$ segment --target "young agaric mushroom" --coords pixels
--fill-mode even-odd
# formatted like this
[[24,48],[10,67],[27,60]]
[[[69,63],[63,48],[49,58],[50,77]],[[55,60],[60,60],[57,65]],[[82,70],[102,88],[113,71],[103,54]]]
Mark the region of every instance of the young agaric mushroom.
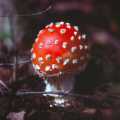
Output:
[[70,23],[58,22],[56,23],[51,23],[39,32],[32,49],[31,48],[32,56],[32,60],[33,66],[35,70],[39,75],[42,73],[47,76],[50,76],[59,75],[63,73],[70,72],[74,72],[83,67],[86,63],[88,59],[89,47],[88,41],[86,40],[86,36],[85,34],[81,34],[77,26],[71,26],[71,24]]

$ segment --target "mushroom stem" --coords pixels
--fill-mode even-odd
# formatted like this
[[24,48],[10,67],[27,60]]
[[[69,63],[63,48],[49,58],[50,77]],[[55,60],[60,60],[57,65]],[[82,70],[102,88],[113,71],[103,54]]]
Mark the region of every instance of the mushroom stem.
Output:
[[72,90],[74,86],[74,80],[75,82],[74,76],[69,75],[65,76],[66,75],[62,76],[59,76],[51,78],[47,78],[49,79],[45,81],[46,86],[45,91],[46,92],[53,92],[51,91],[58,92],[59,91],[60,92],[64,92],[69,93],[71,90],[72,92]]

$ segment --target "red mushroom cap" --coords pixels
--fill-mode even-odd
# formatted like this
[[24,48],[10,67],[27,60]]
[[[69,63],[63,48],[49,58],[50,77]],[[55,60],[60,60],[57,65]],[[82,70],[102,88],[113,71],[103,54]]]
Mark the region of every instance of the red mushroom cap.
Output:
[[31,50],[32,54],[32,60],[33,66],[36,72],[39,74],[43,73],[44,74],[49,76],[50,75],[56,75],[67,72],[73,72],[77,70],[81,67],[85,65],[88,59],[88,50],[89,46],[87,39],[86,41],[86,36],[85,34],[81,34],[77,26],[71,26],[71,24],[70,23],[58,22],[56,24],[52,23],[46,26],[44,29],[40,30]]

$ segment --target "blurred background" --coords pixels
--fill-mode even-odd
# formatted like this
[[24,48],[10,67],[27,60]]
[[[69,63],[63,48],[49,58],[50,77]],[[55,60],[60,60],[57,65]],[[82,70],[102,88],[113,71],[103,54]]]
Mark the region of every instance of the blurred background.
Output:
[[[20,89],[31,90],[43,90],[45,86],[42,80],[37,76],[33,76],[33,70],[29,62],[30,54],[30,50],[39,30],[43,28],[43,27],[51,22],[62,21],[69,22],[74,25],[78,25],[79,28],[82,33],[86,33],[88,40],[92,43],[91,52],[91,58],[86,69],[75,77],[76,81],[74,86],[73,93],[79,93],[85,95],[87,94],[92,95],[96,95],[97,99],[102,98],[107,94],[112,95],[120,96],[120,33],[119,35],[120,29],[120,13],[119,0],[0,0],[0,82],[1,86],[0,90],[2,95],[4,93],[4,89],[9,89],[14,92]],[[114,120],[119,120],[120,118],[119,114],[120,110],[115,107],[116,112],[114,114],[114,118],[106,118],[102,117],[94,120],[107,120],[105,119]],[[17,68],[13,65],[18,62],[22,64],[18,64]],[[115,106],[120,105],[119,101],[115,102]],[[109,115],[111,111],[107,111]],[[3,90],[2,86],[5,86]],[[13,118],[9,120],[14,120]],[[17,120],[22,120],[21,118]]]

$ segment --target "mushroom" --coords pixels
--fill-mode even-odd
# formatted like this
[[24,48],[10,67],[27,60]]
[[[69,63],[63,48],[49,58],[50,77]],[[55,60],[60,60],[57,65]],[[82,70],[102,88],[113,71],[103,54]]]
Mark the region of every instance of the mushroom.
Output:
[[89,45],[85,34],[81,34],[77,26],[73,26],[69,23],[62,22],[58,22],[56,23],[51,23],[41,30],[40,30],[31,50],[32,54],[32,60],[33,66],[35,70],[39,75],[42,73],[47,76],[54,76],[63,74],[68,73],[73,73],[83,67],[86,63],[88,59],[89,51]]
[[48,77],[49,78],[44,80],[46,81],[44,81],[46,85],[45,91],[49,92],[54,91],[70,91],[73,89],[74,81],[74,74],[75,74],[83,70],[84,70],[85,67],[87,63],[89,56],[89,44],[87,38],[86,40],[86,35],[81,33],[77,26],[73,26],[69,23],[67,23],[60,21],[62,22],[52,23],[51,23],[41,30],[39,32],[31,50],[32,54],[31,60],[32,60],[33,67],[36,73],[40,76],[47,76],[44,78]]

